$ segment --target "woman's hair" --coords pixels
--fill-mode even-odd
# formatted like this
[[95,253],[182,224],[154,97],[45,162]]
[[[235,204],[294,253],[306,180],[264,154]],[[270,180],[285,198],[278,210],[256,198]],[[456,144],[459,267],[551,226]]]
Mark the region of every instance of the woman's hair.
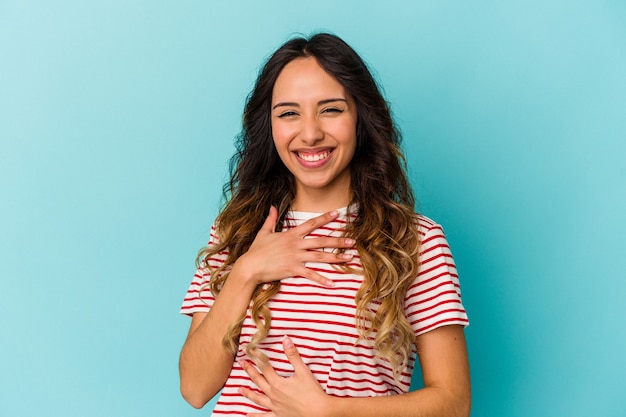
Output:
[[[397,375],[407,366],[413,348],[414,333],[404,313],[406,291],[417,275],[419,242],[414,211],[414,197],[406,175],[406,163],[400,148],[401,136],[394,123],[389,108],[367,66],[355,51],[337,36],[321,32],[307,39],[299,37],[286,42],[267,60],[245,105],[242,130],[236,144],[236,152],[230,162],[230,181],[223,187],[226,203],[217,220],[218,243],[204,248],[198,255],[199,265],[207,265],[203,261],[218,253],[228,251],[227,259],[222,267],[211,272],[210,288],[214,296],[218,295],[234,262],[248,250],[273,205],[278,208],[279,218],[277,230],[282,228],[285,217],[295,196],[294,178],[281,161],[273,142],[271,124],[271,103],[274,84],[285,65],[297,58],[313,57],[323,69],[336,79],[355,100],[358,116],[356,131],[357,145],[351,165],[351,206],[356,212],[345,228],[345,235],[354,239],[362,262],[364,280],[356,296],[357,313],[356,322],[361,338],[372,337],[379,356],[388,359]],[[259,328],[247,348],[252,350],[266,336],[270,326],[271,314],[265,303],[280,289],[280,281],[258,286],[252,295],[251,316]],[[245,315],[232,325],[224,340],[224,346],[236,353],[239,333]]]

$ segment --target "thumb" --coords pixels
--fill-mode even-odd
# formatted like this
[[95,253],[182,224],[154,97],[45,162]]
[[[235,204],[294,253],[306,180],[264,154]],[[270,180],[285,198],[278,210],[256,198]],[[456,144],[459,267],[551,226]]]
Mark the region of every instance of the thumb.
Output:
[[260,232],[268,233],[272,233],[275,231],[278,214],[276,207],[272,205],[270,209],[269,213],[262,226],[260,230]]
[[293,367],[295,372],[304,369],[308,369],[304,363],[298,351],[293,342],[289,337],[285,335],[282,341],[285,354]]

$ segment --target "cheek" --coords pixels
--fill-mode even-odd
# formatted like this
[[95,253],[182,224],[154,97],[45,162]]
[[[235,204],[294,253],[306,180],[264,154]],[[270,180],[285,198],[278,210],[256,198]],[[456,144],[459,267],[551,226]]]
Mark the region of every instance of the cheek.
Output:
[[356,147],[356,123],[350,123],[343,123],[337,126],[335,130],[335,137],[343,143],[344,145]]
[[291,137],[291,129],[284,124],[280,123],[272,123],[272,135],[274,143],[278,151],[281,152],[281,147],[287,146],[289,142],[289,138]]

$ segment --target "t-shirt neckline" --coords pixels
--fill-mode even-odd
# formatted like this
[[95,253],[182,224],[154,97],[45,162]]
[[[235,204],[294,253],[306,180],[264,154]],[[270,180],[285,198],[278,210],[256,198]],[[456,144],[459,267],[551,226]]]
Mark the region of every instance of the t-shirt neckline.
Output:
[[[326,212],[311,212],[307,211],[289,210],[287,214],[289,217],[300,218],[310,218],[318,216],[323,214]],[[348,205],[340,208],[334,209],[339,213],[339,217],[345,216],[348,211]]]

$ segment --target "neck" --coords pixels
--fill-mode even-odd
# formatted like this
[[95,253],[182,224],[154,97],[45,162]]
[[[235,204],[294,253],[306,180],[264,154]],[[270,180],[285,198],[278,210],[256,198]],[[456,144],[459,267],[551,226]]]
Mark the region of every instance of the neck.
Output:
[[318,213],[322,213],[348,206],[350,202],[350,193],[334,193],[330,193],[326,190],[309,190],[306,192],[302,192],[299,190],[296,195],[292,204],[292,210],[297,211],[311,212]]

